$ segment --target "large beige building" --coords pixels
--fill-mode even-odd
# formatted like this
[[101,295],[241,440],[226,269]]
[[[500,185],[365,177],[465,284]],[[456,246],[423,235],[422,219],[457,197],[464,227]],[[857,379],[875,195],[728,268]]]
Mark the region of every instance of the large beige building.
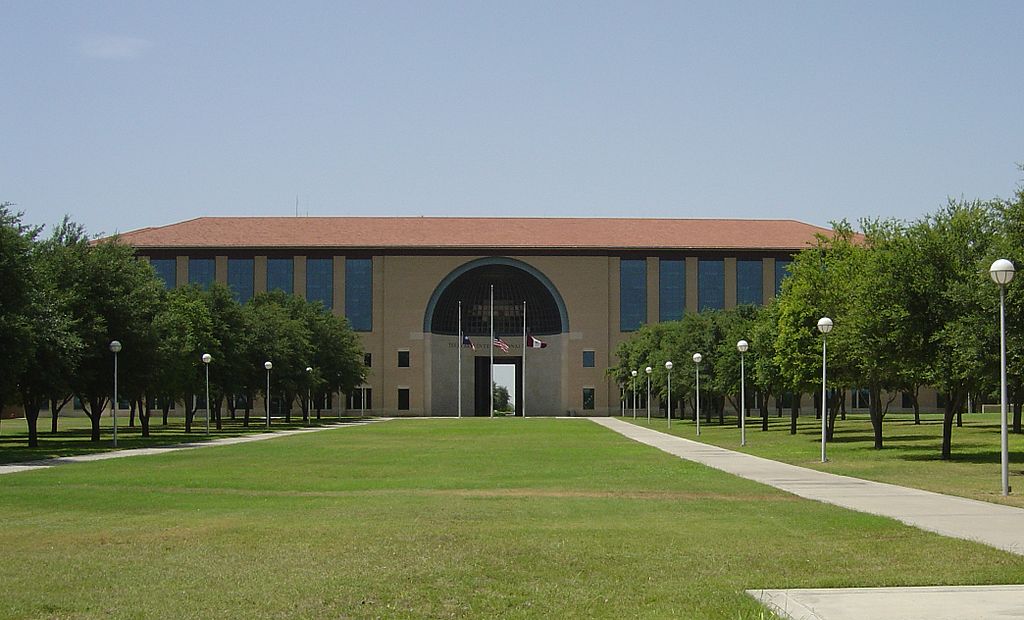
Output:
[[[222,281],[243,302],[258,292],[276,288],[323,303],[335,313],[346,315],[361,337],[372,370],[365,386],[344,403],[347,408],[388,415],[455,415],[459,408],[460,363],[462,414],[488,415],[492,307],[496,334],[510,350],[494,349],[495,362],[515,371],[517,409],[525,405],[528,415],[605,415],[619,410],[619,388],[604,375],[617,345],[642,324],[674,319],[705,308],[730,308],[741,303],[765,303],[775,295],[791,256],[829,230],[790,220],[522,218],[211,217],[129,232],[120,237],[148,258],[168,286]],[[531,343],[545,348],[528,347],[523,365],[524,310]],[[460,346],[459,315],[467,346]]]

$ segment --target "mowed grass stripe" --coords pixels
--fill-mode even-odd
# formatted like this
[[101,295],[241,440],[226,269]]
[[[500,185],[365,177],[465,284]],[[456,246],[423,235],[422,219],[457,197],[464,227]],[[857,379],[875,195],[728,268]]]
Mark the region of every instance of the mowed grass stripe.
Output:
[[623,617],[758,618],[763,610],[742,592],[744,588],[995,583],[1023,582],[1024,559],[980,545],[936,536],[883,519],[797,499],[776,490],[677,459],[589,423],[563,420],[467,420],[398,421],[234,446],[76,465],[6,477],[0,481],[0,559],[4,617],[490,617]]

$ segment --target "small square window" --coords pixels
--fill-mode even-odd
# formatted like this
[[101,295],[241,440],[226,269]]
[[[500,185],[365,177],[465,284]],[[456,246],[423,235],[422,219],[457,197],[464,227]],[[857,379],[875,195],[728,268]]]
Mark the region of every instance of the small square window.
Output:
[[582,354],[582,359],[583,367],[588,368],[592,368],[596,366],[595,359],[595,351],[591,350],[584,350]]
[[410,397],[409,392],[411,391],[407,388],[398,388],[398,410],[403,411],[408,411],[410,408]]
[[410,352],[407,350],[399,350],[398,353],[398,367],[404,368],[406,367],[410,367]]
[[368,353],[364,353],[364,366],[368,368],[372,367],[372,357],[371,353],[367,352]]
[[583,410],[595,410],[595,389],[591,387],[587,387],[582,389],[582,406]]

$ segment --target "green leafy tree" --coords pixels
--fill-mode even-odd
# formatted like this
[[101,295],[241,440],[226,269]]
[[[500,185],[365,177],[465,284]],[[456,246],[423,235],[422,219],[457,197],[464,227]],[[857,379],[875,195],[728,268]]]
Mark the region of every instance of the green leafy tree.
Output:
[[1021,328],[1024,324],[1024,291],[1021,287],[1021,282],[1024,278],[1020,273],[1024,268],[1024,183],[1018,187],[1012,199],[996,201],[993,205],[996,221],[995,226],[999,234],[995,241],[995,245],[988,258],[989,264],[997,258],[1005,258],[1011,260],[1018,270],[1017,278],[1006,287],[1007,355],[1008,396],[1012,407],[1012,428],[1014,433],[1022,433],[1022,405],[1024,405],[1024,333]]
[[131,376],[134,368],[145,368],[155,354],[150,330],[159,305],[162,285],[154,276],[152,268],[135,257],[133,248],[119,242],[116,237],[87,245],[80,241],[69,249],[79,254],[76,258],[79,269],[67,275],[67,288],[74,293],[71,301],[72,315],[76,317],[77,332],[84,345],[81,363],[72,383],[73,391],[82,399],[83,409],[92,422],[91,439],[99,442],[101,416],[111,394],[113,385],[113,366],[109,343],[118,339],[124,347],[118,355],[120,369],[119,379],[130,385],[135,381]]
[[[60,242],[61,230],[59,226],[56,234],[46,241],[34,244],[31,260],[33,271],[30,311],[27,317],[28,337],[23,352],[25,363],[18,381],[21,400],[25,413],[28,430],[28,443],[30,447],[38,447],[38,432],[37,428],[39,412],[54,395],[69,392],[71,379],[77,371],[84,344],[76,332],[75,321],[71,313],[72,293],[58,286],[58,275],[65,266],[61,260],[63,247]],[[56,420],[56,408],[52,416]]]
[[211,408],[216,427],[219,431],[223,425],[221,412],[225,401],[233,419],[238,402],[251,391],[250,381],[252,377],[249,357],[252,341],[247,325],[243,307],[236,301],[227,287],[220,284],[213,284],[203,295],[209,313],[216,344],[210,343],[207,351],[213,358],[210,369],[211,393]]
[[768,401],[774,397],[779,402],[787,384],[776,359],[776,344],[778,337],[779,320],[778,319],[779,305],[776,298],[761,309],[752,324],[750,336],[748,340],[750,347],[748,354],[749,366],[753,383],[760,394],[760,410],[762,421],[762,430],[767,431],[769,414]]
[[196,396],[205,391],[205,379],[201,355],[213,351],[219,355],[220,343],[214,333],[214,322],[203,292],[197,286],[186,286],[167,292],[162,308],[155,318],[155,326],[160,339],[156,357],[160,360],[160,372],[157,380],[165,397],[181,401],[184,407],[186,432],[191,432],[196,410]]
[[493,390],[493,404],[495,412],[501,412],[503,413],[511,411],[510,396],[507,386],[499,385],[495,384],[492,384]]
[[[849,345],[857,336],[845,327],[854,301],[855,274],[859,268],[863,250],[847,222],[833,223],[833,235],[817,235],[816,246],[798,253],[791,266],[791,275],[785,280],[778,301],[778,331],[775,343],[775,360],[787,390],[797,393],[821,394],[822,340],[816,326],[820,317],[829,316],[836,326],[828,338],[828,382],[834,386],[850,386],[855,380],[854,364]],[[819,415],[826,415],[827,434],[832,435],[840,399],[833,399],[831,412],[819,410]],[[790,433],[795,433],[798,404],[793,403]],[[880,421],[876,431],[876,446],[881,448]]]
[[11,203],[0,203],[0,292],[0,382],[0,411],[17,396],[17,379],[22,373],[28,361],[26,353],[31,341],[31,327],[29,319],[33,304],[32,292],[35,285],[32,264],[33,245],[38,234],[38,228],[28,226],[22,223],[23,214],[11,211]]
[[941,455],[944,460],[951,457],[952,426],[955,414],[963,410],[969,393],[986,393],[993,388],[993,377],[998,377],[998,328],[993,318],[998,304],[998,290],[991,282],[987,273],[995,239],[991,206],[981,202],[950,201],[948,205],[936,213],[913,224],[908,230],[910,242],[917,252],[918,275],[915,286],[921,291],[921,308],[914,318],[922,323],[925,350],[927,382],[935,387],[945,398]]
[[[743,305],[717,314],[718,332],[721,336],[715,346],[712,356],[713,375],[715,379],[713,385],[714,390],[728,400],[737,413],[737,426],[740,426],[740,416],[747,412],[740,412],[741,366],[737,343],[741,340],[751,341],[754,325],[761,310],[758,306]],[[749,397],[752,393],[753,384],[751,373],[751,364],[756,362],[759,352],[755,349],[749,349],[744,355],[744,364],[746,373],[747,404],[748,408],[753,399]]]
[[271,392],[281,396],[282,407],[286,415],[290,416],[291,403],[300,389],[304,392],[310,380],[306,368],[310,366],[313,360],[312,332],[304,315],[297,316],[291,310],[301,307],[295,298],[280,291],[258,294],[244,307],[247,326],[251,339],[248,362],[249,374],[248,384],[262,390],[266,399],[264,362],[272,361]]

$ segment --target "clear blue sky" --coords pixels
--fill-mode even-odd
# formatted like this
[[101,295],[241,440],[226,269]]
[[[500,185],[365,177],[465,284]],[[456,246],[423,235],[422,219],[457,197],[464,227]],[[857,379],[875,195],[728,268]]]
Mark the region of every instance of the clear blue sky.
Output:
[[818,224],[867,216],[918,217],[943,205],[948,197],[1010,197],[1024,176],[1016,164],[1024,161],[1024,2],[500,2],[59,2],[2,0],[0,72],[0,201],[14,201],[32,223],[52,223],[68,212],[93,233],[123,231],[206,215],[293,215],[297,195],[301,212],[313,215],[450,215],[752,217],[792,218]]

